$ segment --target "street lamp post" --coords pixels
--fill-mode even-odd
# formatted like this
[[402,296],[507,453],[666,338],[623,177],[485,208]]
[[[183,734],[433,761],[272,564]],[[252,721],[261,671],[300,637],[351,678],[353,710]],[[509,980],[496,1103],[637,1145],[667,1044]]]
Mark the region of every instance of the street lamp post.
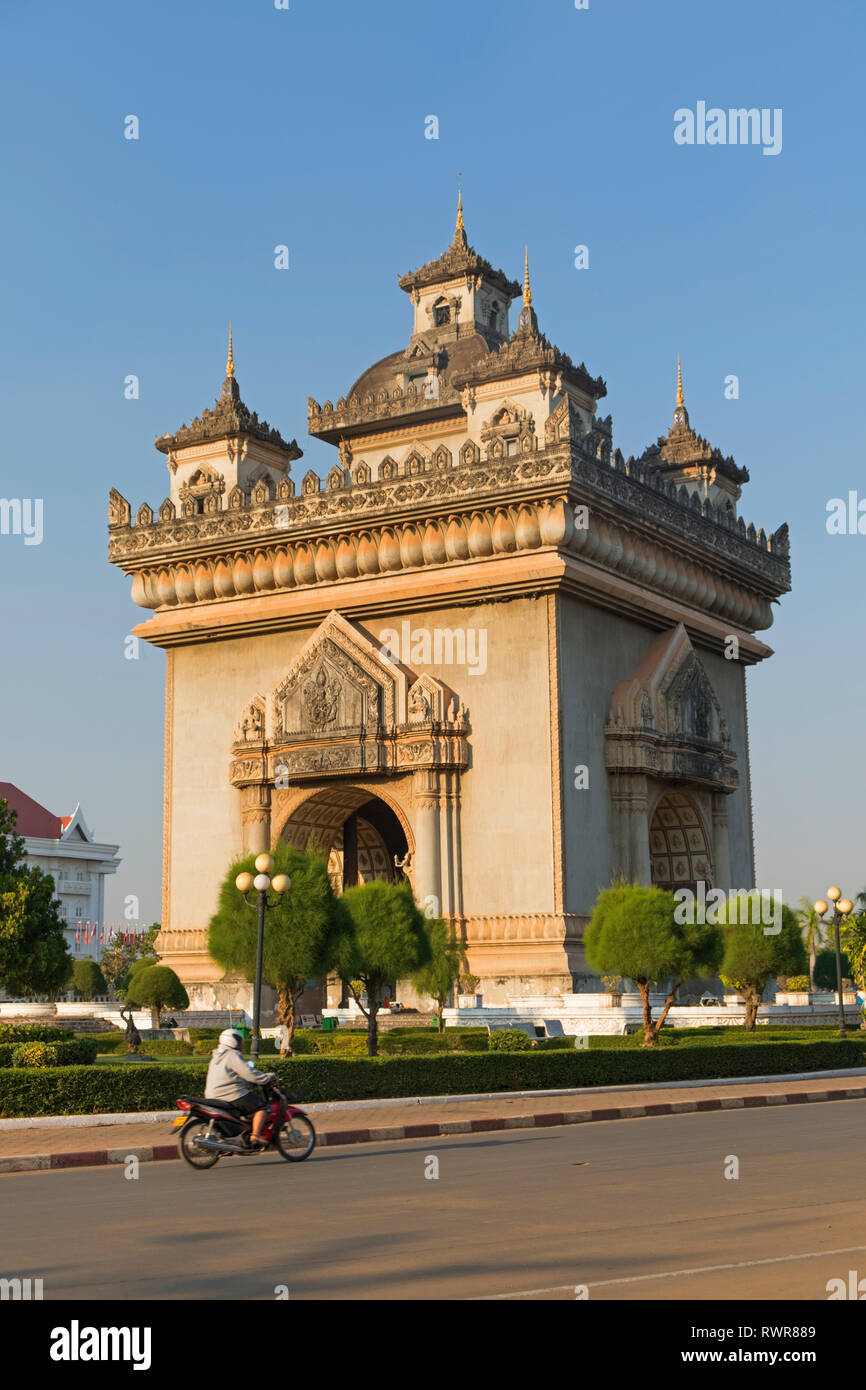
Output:
[[[252,905],[255,901],[248,896],[253,889],[257,893],[258,924],[254,1002],[253,1035],[251,1043],[251,1058],[254,1065],[258,1062],[259,1053],[265,910],[269,903],[268,890],[280,895],[290,887],[290,878],[283,873],[270,878],[275,862],[270,854],[262,853],[255,860],[256,875],[244,871],[236,877],[235,884],[245,901]],[[274,905],[276,900],[271,900],[270,905]]]
[[[842,987],[840,932],[840,921],[853,911],[852,901],[842,897],[841,890],[838,886],[832,886],[826,892],[832,906],[834,927],[839,1018],[839,1035],[843,1040],[846,1036]],[[823,917],[831,909],[826,900],[819,900],[813,905],[819,917]]]

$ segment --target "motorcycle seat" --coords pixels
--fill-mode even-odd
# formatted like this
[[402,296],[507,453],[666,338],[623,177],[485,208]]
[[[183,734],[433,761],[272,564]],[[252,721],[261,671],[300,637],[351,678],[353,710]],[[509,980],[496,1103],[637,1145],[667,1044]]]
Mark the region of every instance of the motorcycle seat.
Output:
[[190,1104],[202,1105],[215,1109],[221,1109],[233,1115],[237,1113],[236,1112],[233,1102],[219,1099],[200,1097],[196,1097],[185,1095],[178,1098]]

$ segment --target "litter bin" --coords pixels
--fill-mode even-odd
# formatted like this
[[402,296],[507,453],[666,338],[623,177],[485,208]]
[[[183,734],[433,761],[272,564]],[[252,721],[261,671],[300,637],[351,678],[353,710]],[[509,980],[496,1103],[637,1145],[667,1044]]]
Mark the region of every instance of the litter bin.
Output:
[[332,1031],[336,1029],[338,1025],[338,1020],[336,1017],[328,1016],[323,1016],[321,1026],[323,1031]]

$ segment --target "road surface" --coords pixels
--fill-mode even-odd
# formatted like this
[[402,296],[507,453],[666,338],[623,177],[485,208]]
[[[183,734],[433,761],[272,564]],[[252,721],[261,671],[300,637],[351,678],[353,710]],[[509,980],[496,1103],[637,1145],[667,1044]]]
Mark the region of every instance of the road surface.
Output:
[[300,1166],[270,1156],[222,1161],[215,1169],[200,1173],[179,1162],[141,1164],[137,1179],[117,1167],[0,1176],[0,1275],[42,1277],[45,1299],[271,1299],[287,1293],[290,1299],[569,1299],[584,1285],[592,1300],[763,1299],[824,1300],[827,1280],[866,1272],[866,1184],[863,1180],[864,1102],[734,1111],[322,1150]]

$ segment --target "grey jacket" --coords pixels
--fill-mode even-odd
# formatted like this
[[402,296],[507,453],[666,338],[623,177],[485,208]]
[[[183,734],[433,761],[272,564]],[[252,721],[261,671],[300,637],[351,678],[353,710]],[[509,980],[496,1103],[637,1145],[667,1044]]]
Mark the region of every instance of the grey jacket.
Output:
[[206,1079],[205,1098],[233,1101],[248,1093],[251,1089],[252,1084],[259,1084],[266,1079],[269,1073],[256,1070],[251,1063],[244,1061],[241,1053],[233,1048],[221,1045],[213,1050]]

